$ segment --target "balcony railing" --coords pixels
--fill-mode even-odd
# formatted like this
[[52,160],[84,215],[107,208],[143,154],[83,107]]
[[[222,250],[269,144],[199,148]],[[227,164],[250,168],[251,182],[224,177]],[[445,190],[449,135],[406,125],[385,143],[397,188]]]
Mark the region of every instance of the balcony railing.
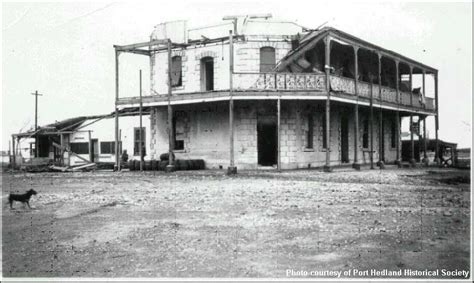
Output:
[[[233,75],[233,87],[235,91],[258,91],[301,90],[326,91],[326,74],[298,73],[246,73],[240,72]],[[382,101],[397,104],[398,102],[396,89],[384,86],[381,86],[381,93],[379,93],[379,85],[358,81],[358,93],[360,97],[371,98],[371,86],[374,100],[379,101],[381,96]],[[400,105],[431,110],[435,110],[433,99],[425,97],[423,102],[419,94],[413,94],[399,91]],[[344,77],[335,75],[330,75],[330,81],[331,91],[352,95],[356,95],[354,79]]]
[[233,78],[233,84],[234,90],[240,91],[249,90],[257,91],[274,90],[314,90],[325,91],[326,78],[325,75],[300,73],[234,73]]

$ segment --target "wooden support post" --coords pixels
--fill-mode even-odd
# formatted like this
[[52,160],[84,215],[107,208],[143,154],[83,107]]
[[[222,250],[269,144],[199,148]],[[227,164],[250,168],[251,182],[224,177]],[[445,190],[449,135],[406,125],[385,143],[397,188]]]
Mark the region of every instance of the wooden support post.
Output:
[[64,146],[64,134],[60,133],[59,136],[60,134],[60,147],[61,145],[60,154],[60,165],[63,166],[64,166],[64,148],[63,150]]
[[139,146],[140,166],[140,171],[143,171],[143,161],[144,163],[143,156],[143,140],[142,121],[142,105],[143,107],[142,98],[142,71],[140,68],[139,73],[139,100],[140,98],[139,107]]
[[35,153],[34,157],[39,157],[39,153],[38,138],[37,132],[38,130],[38,96],[42,96],[42,94],[39,94],[38,91],[34,91],[36,92],[31,94],[35,96]]
[[410,106],[413,107],[413,67],[411,66],[409,66],[409,80],[410,96]]
[[234,153],[234,111],[233,88],[234,59],[233,44],[233,35],[232,30],[229,30],[229,138],[230,164],[227,171],[227,174],[232,175],[237,173],[237,167],[235,166]]
[[378,59],[378,76],[379,104],[380,104],[379,111],[379,143],[378,141],[379,149],[379,159],[377,163],[380,169],[384,169],[385,168],[384,163],[384,133],[383,124],[382,97],[382,83],[381,76],[382,68],[381,64],[382,64],[381,58],[382,58],[381,54],[377,53]]
[[277,103],[277,170],[280,171],[281,169],[281,100],[282,99],[278,98]]
[[[410,143],[411,141],[410,148],[410,163],[412,167],[416,167],[416,161],[414,155],[414,142],[413,123],[413,115],[410,111]],[[413,67],[409,66],[410,73],[409,78],[410,98],[410,102],[412,108],[413,106],[413,77],[412,79],[413,73]]]
[[414,145],[414,138],[413,119],[413,115],[414,114],[410,113],[410,163],[412,167],[415,167],[416,165],[416,161],[414,155],[414,150],[415,152]]
[[426,117],[427,119],[426,115],[423,119],[423,160],[422,160],[425,165],[428,165],[429,163],[429,161],[427,155],[427,141],[426,124]]
[[396,71],[396,92],[397,100],[396,123],[396,136],[397,134],[396,141],[396,159],[395,163],[400,169],[401,165],[401,161],[400,144],[401,139],[400,130],[400,115],[399,110],[401,102],[400,96],[399,85],[400,78],[399,77],[399,61],[395,61]]
[[92,131],[88,130],[88,139],[89,143],[88,141],[89,156],[89,160],[92,164],[93,161],[94,163],[93,158],[92,141],[91,136],[91,132]]
[[438,92],[438,73],[436,72],[434,77],[435,81],[435,104],[436,108],[435,125],[435,163],[439,166],[441,165],[439,153],[439,141],[438,137],[439,123],[439,111]]
[[172,88],[172,77],[171,73],[172,63],[172,58],[171,54],[172,50],[172,45],[171,40],[168,39],[167,50],[168,60],[168,70],[167,74],[168,88],[168,105],[167,109],[168,113],[168,134],[169,144],[168,157],[169,163],[166,167],[166,172],[172,172],[175,170],[174,163],[174,152],[173,154],[174,146],[174,140],[173,117],[173,112],[171,104]]
[[117,105],[119,98],[119,57],[120,53],[116,48],[115,53],[115,92],[116,90],[115,97],[115,168],[113,168],[117,171],[121,170],[120,166],[119,145],[119,122],[118,103]]
[[369,116],[370,122],[370,169],[374,169],[373,156],[374,151],[373,140],[373,84],[371,80],[370,87],[370,118]]
[[12,164],[12,169],[15,169],[16,167],[16,156],[15,141],[15,137],[16,136],[12,135],[12,156],[11,160]]
[[326,123],[326,160],[324,168],[324,172],[331,172],[332,170],[330,163],[330,150],[331,146],[330,141],[331,141],[330,136],[331,131],[330,130],[330,95],[331,97],[330,88],[330,50],[331,52],[330,46],[331,40],[328,35],[324,38],[325,46],[325,62],[326,84],[326,88],[327,94],[325,111]]
[[359,47],[354,46],[353,48],[354,54],[354,72],[355,76],[354,83],[356,98],[356,103],[354,107],[354,121],[355,125],[354,132],[354,159],[353,168],[357,170],[360,170],[361,166],[358,160],[358,154],[359,148],[358,144],[359,138],[359,107],[358,103],[359,99],[358,88],[358,51]]

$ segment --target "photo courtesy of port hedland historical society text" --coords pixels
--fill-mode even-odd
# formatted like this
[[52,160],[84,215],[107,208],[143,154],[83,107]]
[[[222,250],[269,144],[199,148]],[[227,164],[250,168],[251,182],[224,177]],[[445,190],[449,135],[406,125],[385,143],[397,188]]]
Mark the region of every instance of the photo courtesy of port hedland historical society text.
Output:
[[2,97],[1,101],[2,281],[23,280],[135,279],[158,280],[303,280],[472,280],[471,229],[472,2],[451,2],[255,1],[177,1],[113,2],[8,2],[2,3]]

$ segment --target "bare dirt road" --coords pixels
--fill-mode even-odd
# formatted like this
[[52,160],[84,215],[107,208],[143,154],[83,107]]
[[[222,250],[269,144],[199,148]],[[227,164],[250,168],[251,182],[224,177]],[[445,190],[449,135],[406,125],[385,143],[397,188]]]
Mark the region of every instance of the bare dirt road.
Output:
[[[383,171],[364,168],[360,173],[347,168],[328,173],[311,170],[276,172],[241,172],[235,177],[225,176],[224,171],[190,171],[167,174],[160,172],[113,172],[18,174],[2,173],[2,219],[3,277],[197,277],[304,277],[327,271],[351,271],[350,277],[366,275],[362,273],[354,275],[353,270],[438,270],[438,277],[443,277],[440,270],[469,272],[470,172],[446,169],[398,169],[391,167]],[[31,210],[16,202],[12,211],[6,204],[9,192],[24,192],[31,188],[39,192],[31,201]],[[463,278],[460,273],[450,273],[451,277]]]

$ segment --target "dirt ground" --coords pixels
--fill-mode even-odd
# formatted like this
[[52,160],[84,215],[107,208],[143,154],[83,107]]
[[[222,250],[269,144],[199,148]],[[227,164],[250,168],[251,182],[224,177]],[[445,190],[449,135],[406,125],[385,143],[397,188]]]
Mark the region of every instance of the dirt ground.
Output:
[[[226,176],[224,171],[190,171],[168,174],[161,172],[115,172],[16,174],[2,173],[2,221],[3,277],[273,277],[286,278],[289,270],[302,272],[288,274],[293,278],[310,271],[383,270],[425,270],[470,271],[470,172],[451,169],[398,169],[390,166],[385,170],[364,170],[340,169],[328,174],[315,170],[241,172],[235,177]],[[31,210],[15,202],[13,211],[6,205],[9,192],[24,192],[31,188],[39,193],[31,199]],[[365,276],[351,273],[350,277]]]

